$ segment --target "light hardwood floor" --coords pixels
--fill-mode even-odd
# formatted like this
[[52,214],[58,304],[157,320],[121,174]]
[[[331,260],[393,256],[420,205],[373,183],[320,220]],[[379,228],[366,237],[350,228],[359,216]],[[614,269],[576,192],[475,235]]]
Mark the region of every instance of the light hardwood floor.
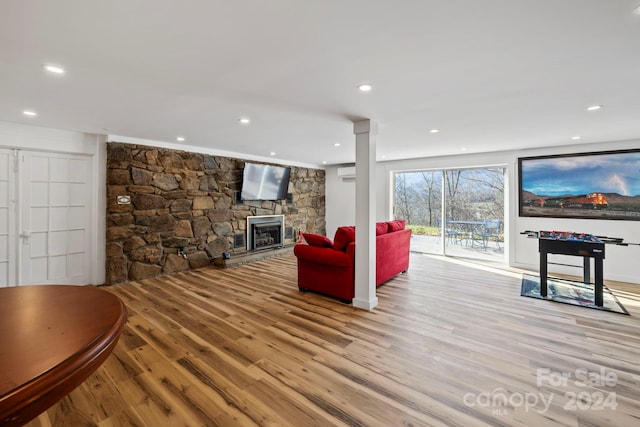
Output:
[[640,285],[610,284],[631,316],[520,297],[520,276],[413,253],[409,270],[378,289],[379,305],[373,312],[362,311],[327,297],[297,291],[295,257],[287,256],[225,270],[208,268],[106,288],[123,299],[129,310],[129,322],[113,355],[83,384],[29,426],[253,426],[351,426],[506,425],[631,426],[640,424]]

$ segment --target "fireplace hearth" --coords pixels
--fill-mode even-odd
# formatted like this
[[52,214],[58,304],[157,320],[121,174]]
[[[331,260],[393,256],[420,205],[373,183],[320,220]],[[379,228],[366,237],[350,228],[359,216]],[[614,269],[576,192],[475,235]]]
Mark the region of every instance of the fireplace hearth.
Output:
[[274,248],[279,248],[283,246],[284,240],[284,215],[269,215],[267,216],[257,216],[247,217],[247,251],[253,251]]

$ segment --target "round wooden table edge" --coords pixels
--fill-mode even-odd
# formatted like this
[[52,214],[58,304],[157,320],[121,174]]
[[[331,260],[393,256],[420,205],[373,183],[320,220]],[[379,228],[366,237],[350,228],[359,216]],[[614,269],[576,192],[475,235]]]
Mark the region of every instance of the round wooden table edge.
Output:
[[101,290],[112,296],[120,306],[119,315],[111,327],[59,365],[17,388],[11,393],[3,397],[0,403],[0,425],[9,427],[23,425],[39,415],[72,391],[83,382],[104,362],[114,349],[125,326],[127,318],[127,309],[121,299],[107,291]]

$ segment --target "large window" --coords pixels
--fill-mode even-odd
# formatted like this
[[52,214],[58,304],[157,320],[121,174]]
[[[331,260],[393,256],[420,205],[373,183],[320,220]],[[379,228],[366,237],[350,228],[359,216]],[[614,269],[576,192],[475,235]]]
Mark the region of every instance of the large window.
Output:
[[414,251],[449,255],[490,260],[504,261],[504,167],[486,168],[400,172],[395,172],[394,218],[404,218],[413,232],[412,247]]

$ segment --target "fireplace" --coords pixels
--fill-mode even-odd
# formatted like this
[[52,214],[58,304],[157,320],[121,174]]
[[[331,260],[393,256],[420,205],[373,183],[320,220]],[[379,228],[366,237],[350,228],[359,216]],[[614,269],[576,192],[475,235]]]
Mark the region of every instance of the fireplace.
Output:
[[247,217],[247,249],[250,251],[282,247],[284,242],[284,215],[270,215],[266,216],[253,216]]

